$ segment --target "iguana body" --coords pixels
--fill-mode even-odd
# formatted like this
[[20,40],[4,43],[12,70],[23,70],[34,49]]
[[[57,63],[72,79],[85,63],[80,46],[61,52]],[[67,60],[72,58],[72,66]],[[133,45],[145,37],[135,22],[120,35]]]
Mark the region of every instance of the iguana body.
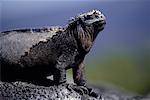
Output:
[[70,22],[66,28],[52,28],[30,29],[14,30],[12,31],[2,32],[2,35],[0,37],[0,58],[1,70],[2,74],[1,79],[3,81],[15,81],[17,80],[33,82],[39,81],[43,81],[45,80],[47,76],[54,75],[54,81],[57,85],[58,84],[66,82],[66,70],[70,68],[74,69],[73,70],[73,76],[74,82],[78,85],[85,85],[86,83],[84,71],[84,66],[83,62],[86,55],[90,50],[97,35],[101,30],[103,30],[105,23],[105,17],[100,11],[94,10],[93,11],[86,13],[80,15],[76,17]]

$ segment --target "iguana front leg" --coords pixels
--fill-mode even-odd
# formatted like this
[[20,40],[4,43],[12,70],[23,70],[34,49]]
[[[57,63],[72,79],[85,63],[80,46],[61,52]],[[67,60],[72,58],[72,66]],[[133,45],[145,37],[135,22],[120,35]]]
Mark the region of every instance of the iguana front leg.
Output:
[[56,65],[57,68],[54,73],[54,80],[55,84],[67,83],[66,82],[66,72],[65,68],[60,68],[63,66],[59,65]]
[[92,96],[98,98],[99,98],[99,96],[93,89],[88,87],[86,82],[85,71],[85,67],[83,62],[82,61],[79,65],[73,68],[73,78],[75,83],[80,86],[85,86],[80,88],[81,89],[75,88],[77,91],[82,91],[80,92],[85,91],[87,91],[85,92]]
[[57,84],[66,83],[66,67],[68,66],[69,62],[68,60],[67,62],[67,58],[66,55],[61,55],[58,59],[55,67],[54,76],[54,80],[55,84]]
[[86,86],[86,81],[85,74],[85,70],[84,63],[82,62],[78,65],[73,67],[73,78],[75,83],[80,86]]

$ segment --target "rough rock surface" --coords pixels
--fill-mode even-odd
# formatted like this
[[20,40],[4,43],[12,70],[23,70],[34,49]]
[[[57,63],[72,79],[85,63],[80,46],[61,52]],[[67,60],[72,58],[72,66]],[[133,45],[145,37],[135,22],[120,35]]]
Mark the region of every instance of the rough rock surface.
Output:
[[136,96],[120,91],[121,90],[112,89],[104,87],[94,87],[94,90],[99,93],[100,97],[99,99],[88,95],[86,92],[87,91],[76,91],[76,88],[82,88],[82,86],[77,86],[73,84],[64,84],[57,86],[43,87],[45,86],[38,86],[31,84],[23,82],[14,82],[8,83],[4,82],[0,82],[0,100],[150,100],[150,96],[144,97],[140,96]]
[[71,84],[64,84],[57,86],[43,87],[45,86],[38,86],[31,84],[30,84],[23,82],[14,82],[8,83],[4,82],[0,82],[0,100],[97,100],[97,99],[91,96],[87,95],[86,91],[84,94],[81,93],[85,91],[76,91],[76,88],[80,88],[82,87]]

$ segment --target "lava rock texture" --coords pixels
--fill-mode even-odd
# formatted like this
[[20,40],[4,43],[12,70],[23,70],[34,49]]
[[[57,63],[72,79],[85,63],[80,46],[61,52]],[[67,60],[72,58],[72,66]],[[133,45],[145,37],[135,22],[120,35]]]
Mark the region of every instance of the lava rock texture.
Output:
[[[98,99],[96,98],[93,97],[88,95],[86,92],[87,91],[78,91],[77,88],[82,88],[82,86],[78,86],[71,84],[63,84],[56,86],[45,87],[43,86],[37,86],[35,85],[22,82],[13,82],[9,83],[5,82],[0,82],[0,100],[97,100]],[[98,100],[100,100],[102,99],[99,99]]]
[[[56,86],[51,86],[47,87],[43,86],[39,86],[31,84],[24,82],[9,82],[11,83],[5,82],[0,82],[0,100],[150,100],[150,95],[144,97],[142,96],[135,96],[135,95],[112,88],[104,86],[98,87],[93,87],[96,92],[97,90],[97,94],[98,92],[100,96],[99,98],[94,98],[96,97],[91,96],[87,93],[86,88],[82,86],[78,86],[73,84],[63,84]],[[79,90],[78,88],[85,88],[80,91]]]

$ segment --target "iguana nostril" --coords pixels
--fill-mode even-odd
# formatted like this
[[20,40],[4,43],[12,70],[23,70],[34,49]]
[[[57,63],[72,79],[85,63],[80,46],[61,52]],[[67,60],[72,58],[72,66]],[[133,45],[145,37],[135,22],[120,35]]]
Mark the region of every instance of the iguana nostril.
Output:
[[106,19],[106,17],[102,14],[101,13],[100,18],[105,21]]

